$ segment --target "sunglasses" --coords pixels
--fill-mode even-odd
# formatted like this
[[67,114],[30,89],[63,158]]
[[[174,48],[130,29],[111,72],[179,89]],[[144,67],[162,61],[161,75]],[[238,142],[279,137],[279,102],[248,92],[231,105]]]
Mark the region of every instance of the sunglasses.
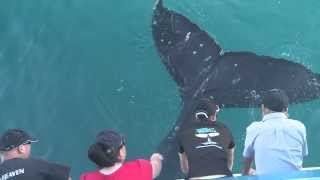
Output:
[[[209,117],[208,113],[205,111],[201,110],[195,113],[195,118],[198,119],[203,120],[204,119],[208,119]],[[215,114],[220,111],[220,109],[218,105],[214,105],[216,106],[216,109],[214,113]]]
[[27,140],[25,141],[19,145],[11,145],[7,147],[4,148],[5,151],[7,151],[11,150],[15,148],[18,148],[19,146],[31,144],[33,141],[29,140]]
[[32,141],[31,140],[27,140],[20,145],[27,145],[32,143]]

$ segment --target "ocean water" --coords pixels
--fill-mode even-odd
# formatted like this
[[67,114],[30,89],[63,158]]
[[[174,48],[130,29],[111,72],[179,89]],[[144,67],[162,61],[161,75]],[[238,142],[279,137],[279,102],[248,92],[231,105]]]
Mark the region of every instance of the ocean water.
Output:
[[[151,20],[154,1],[98,0],[94,1],[80,0],[57,0],[53,1],[33,0],[26,1],[16,0],[0,0],[0,131],[10,128],[22,128],[39,138],[40,142],[33,146],[33,155],[72,166],[72,175],[76,180],[81,172],[94,169],[94,165],[87,159],[87,147],[93,142],[95,134],[105,128],[113,128],[127,135],[128,142],[128,159],[141,157],[148,158],[172,127],[179,114],[181,101],[176,85],[162,64],[154,46],[151,31]],[[164,0],[166,6],[185,15],[216,39],[225,51],[251,51],[258,54],[284,58],[303,64],[314,72],[320,73],[320,20],[320,1],[316,0],[299,1],[295,0],[259,0],[255,1],[243,0]],[[289,111],[291,117],[302,121],[307,127],[309,150],[310,155],[305,160],[305,166],[318,166],[320,162],[319,149],[320,101],[316,100],[290,106]],[[235,172],[239,172],[241,165],[241,156],[246,126],[253,121],[260,119],[260,109],[248,108],[231,108],[222,110],[219,115],[219,119],[228,125],[234,135],[237,145],[235,161]]]

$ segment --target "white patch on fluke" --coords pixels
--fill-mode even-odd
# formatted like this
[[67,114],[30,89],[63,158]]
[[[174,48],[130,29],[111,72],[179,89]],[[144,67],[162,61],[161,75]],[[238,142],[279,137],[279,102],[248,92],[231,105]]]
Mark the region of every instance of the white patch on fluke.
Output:
[[209,56],[203,60],[206,62],[208,62],[212,57],[213,56]]
[[239,76],[237,79],[233,79],[232,82],[233,86],[234,85],[240,82],[241,78]]
[[190,38],[191,32],[188,32],[185,37],[185,41],[188,41]]

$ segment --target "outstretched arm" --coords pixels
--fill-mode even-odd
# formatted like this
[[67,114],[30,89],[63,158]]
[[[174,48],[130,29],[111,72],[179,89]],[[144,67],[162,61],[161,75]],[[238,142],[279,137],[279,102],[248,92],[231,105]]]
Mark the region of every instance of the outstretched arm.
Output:
[[179,153],[180,165],[181,170],[184,174],[188,174],[189,171],[188,160],[185,152],[181,153]]
[[251,168],[253,160],[253,158],[248,158],[244,157],[244,166],[242,174],[245,175],[255,175],[255,170],[252,168]]
[[232,171],[234,158],[234,152],[235,148],[234,147],[232,148],[227,150],[227,158],[228,162],[226,163],[228,163],[228,167],[230,171]]

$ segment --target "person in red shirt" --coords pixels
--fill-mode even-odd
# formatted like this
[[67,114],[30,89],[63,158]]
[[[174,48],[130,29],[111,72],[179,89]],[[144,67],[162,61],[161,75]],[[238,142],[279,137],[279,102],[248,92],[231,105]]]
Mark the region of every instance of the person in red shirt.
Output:
[[125,162],[126,156],[126,151],[125,140],[123,136],[116,132],[111,130],[104,130],[96,135],[96,142],[89,147],[88,154],[88,158],[98,166],[98,170],[83,173],[80,177],[80,180],[129,180],[151,180],[157,177],[160,173],[162,166],[162,162],[163,158],[161,154],[155,153],[151,155],[150,160],[139,159],[127,162]]

